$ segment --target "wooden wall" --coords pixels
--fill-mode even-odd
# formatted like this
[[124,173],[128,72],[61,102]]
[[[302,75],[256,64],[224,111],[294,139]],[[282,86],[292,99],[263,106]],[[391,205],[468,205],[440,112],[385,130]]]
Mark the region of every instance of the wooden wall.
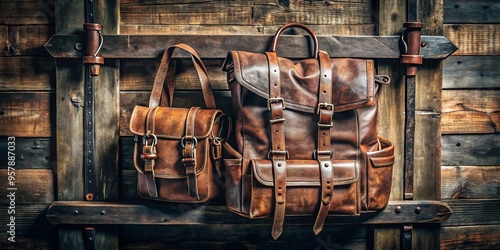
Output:
[[[500,84],[497,79],[500,48],[500,20],[495,17],[500,5],[494,1],[478,0],[443,0],[444,23],[443,33],[461,49],[443,62],[443,82],[441,116],[442,145],[441,198],[449,203],[455,213],[441,228],[441,249],[479,249],[500,247],[500,217],[498,213],[500,185],[500,138],[498,133],[500,122]],[[0,0],[0,117],[0,184],[8,179],[7,162],[3,155],[7,150],[7,137],[15,135],[16,141],[16,225],[16,243],[10,243],[4,233],[0,238],[0,249],[59,249],[57,228],[45,220],[45,212],[49,204],[56,199],[56,115],[55,62],[41,46],[55,33],[55,1],[29,0],[15,2]],[[121,0],[119,33],[124,34],[234,34],[248,35],[271,34],[284,22],[295,21],[307,23],[319,34],[354,35],[377,35],[377,18],[399,18],[395,16],[378,16],[375,10],[376,3],[368,0],[346,1],[275,1],[269,0],[243,1],[213,1]],[[357,249],[370,247],[369,241],[371,228],[350,226],[328,227],[318,238],[314,237],[310,229],[298,226],[288,227],[277,243],[270,240],[268,227],[254,225],[248,226],[220,225],[215,227],[189,225],[167,227],[121,226],[119,232],[120,246],[124,249],[155,247],[193,248],[202,246],[207,249],[236,248],[259,249],[266,247],[306,249],[338,248]],[[158,60],[122,59],[120,63],[120,200],[139,200],[135,190],[135,174],[129,158],[131,141],[128,122],[133,105],[146,104]],[[179,73],[176,103],[187,104],[192,103],[192,94],[198,94],[196,80],[188,69]],[[224,74],[220,70],[221,60],[205,61],[217,91],[218,101],[227,109],[227,87]],[[9,210],[3,183],[0,192],[0,211]],[[9,223],[4,211],[0,213],[0,226]],[[190,209],[188,205],[178,209]]]
[[442,121],[441,125],[442,135],[442,199],[448,202],[453,209],[468,208],[462,213],[455,213],[442,227],[441,245],[443,249],[496,249],[500,247],[500,218],[498,209],[500,192],[500,86],[498,66],[500,62],[500,18],[495,14],[500,8],[500,2],[479,0],[472,1],[458,0],[444,0],[444,35],[454,42],[460,49],[444,62]]

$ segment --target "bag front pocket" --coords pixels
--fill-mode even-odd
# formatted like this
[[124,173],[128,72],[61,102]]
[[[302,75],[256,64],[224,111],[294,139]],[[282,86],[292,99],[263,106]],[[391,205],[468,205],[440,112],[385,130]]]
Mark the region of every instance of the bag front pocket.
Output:
[[378,138],[380,146],[379,150],[367,153],[367,209],[372,210],[377,210],[382,209],[387,206],[391,190],[392,178],[392,171],[395,157],[394,156],[394,145],[388,140],[381,137]]

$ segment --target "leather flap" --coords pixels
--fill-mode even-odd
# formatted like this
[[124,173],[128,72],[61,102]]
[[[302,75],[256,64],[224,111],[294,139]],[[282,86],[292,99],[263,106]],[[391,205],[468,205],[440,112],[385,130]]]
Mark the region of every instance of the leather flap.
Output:
[[383,157],[369,157],[371,162],[374,167],[381,167],[392,166],[394,163],[395,156],[393,155],[389,156]]
[[[145,135],[148,129],[158,137],[156,138],[175,139],[180,140],[185,134],[186,117],[189,110],[188,108],[164,107],[159,107],[154,119],[154,128],[146,128],[146,121],[149,109],[148,107],[136,106],[132,113],[130,121],[130,130],[133,134],[141,136]],[[214,124],[222,114],[221,110],[211,109],[201,109],[197,111],[195,118],[195,127],[194,131],[195,137],[199,140],[209,136]]]
[[[286,160],[286,186],[320,186],[320,169],[317,161],[313,160]],[[358,179],[358,165],[356,161],[348,160],[333,160],[332,162],[334,170],[334,186],[350,184],[356,182]],[[274,186],[272,162],[269,160],[252,160],[251,165],[254,177],[260,184],[267,186]]]
[[[374,98],[376,90],[375,83],[375,70],[373,61],[369,60],[349,58],[331,58],[332,78],[333,82],[332,87],[332,101],[335,106],[335,112],[339,112],[374,105]],[[285,99],[285,107],[305,112],[316,112],[316,108],[318,104],[319,72],[320,74],[319,61],[315,58],[311,58],[295,61],[285,58],[279,57],[280,76],[282,83],[282,97]],[[269,96],[269,71],[267,58],[265,54],[240,51],[230,51],[223,66],[223,71],[234,71],[234,77],[242,86],[260,96],[267,99]]]

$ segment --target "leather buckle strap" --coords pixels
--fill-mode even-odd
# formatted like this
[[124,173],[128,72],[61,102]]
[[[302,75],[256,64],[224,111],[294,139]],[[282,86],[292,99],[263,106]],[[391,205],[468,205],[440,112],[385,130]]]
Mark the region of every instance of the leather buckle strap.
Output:
[[271,105],[275,103],[280,103],[282,104],[282,108],[285,109],[285,103],[283,98],[279,97],[274,97],[276,98],[269,98],[267,101],[267,106],[268,110],[271,110]]
[[196,176],[196,168],[197,164],[196,153],[196,147],[198,143],[194,133],[195,127],[195,120],[196,114],[200,107],[191,107],[188,112],[186,119],[185,130],[185,134],[180,141],[182,149],[182,157],[181,162],[184,166],[187,179],[188,192],[190,196],[200,200],[198,190]]
[[[147,133],[143,136],[142,141],[143,151],[141,157],[144,163],[144,173],[146,177],[147,188],[149,196],[153,198],[158,198],[158,193],[155,178],[155,174],[154,169],[155,165],[155,161],[157,157],[156,146],[157,142],[157,138],[155,134],[155,118],[159,108],[155,107],[150,109],[146,117],[146,129]],[[148,142],[151,141],[151,144]]]
[[317,148],[314,152],[314,155],[318,162],[320,170],[321,196],[320,207],[313,227],[313,231],[316,235],[321,232],[325,221],[331,206],[334,185],[333,182],[333,168],[332,163],[333,153],[330,148],[331,142],[331,129],[333,126],[333,116],[335,107],[332,103],[332,88],[333,82],[332,73],[329,55],[321,50],[318,57],[320,66],[320,82],[317,112],[318,116],[317,131],[318,129]]
[[288,157],[288,153],[285,148],[284,114],[285,104],[281,94],[280,72],[278,58],[275,52],[266,52],[269,69],[269,98],[267,104],[271,114],[270,121],[272,130],[270,134],[271,148],[268,155],[272,162],[273,166],[274,180],[275,209],[271,235],[275,240],[282,234],[285,215],[286,199],[286,160]]

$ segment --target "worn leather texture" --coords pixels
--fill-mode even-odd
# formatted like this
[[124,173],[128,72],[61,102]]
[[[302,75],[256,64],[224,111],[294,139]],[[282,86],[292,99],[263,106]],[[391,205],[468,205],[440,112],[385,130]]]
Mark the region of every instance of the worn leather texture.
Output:
[[[215,102],[206,69],[195,50],[184,44],[177,44],[167,49],[164,54],[157,74],[148,107],[136,106],[132,113],[130,123],[130,131],[136,136],[133,155],[134,165],[138,172],[137,179],[137,189],[140,196],[144,198],[168,202],[199,203],[204,202],[215,197],[218,193],[217,175],[220,174],[219,167],[221,159],[221,131],[223,124],[227,119],[223,112],[215,108]],[[174,71],[173,66],[174,62],[171,57],[175,48],[181,49],[191,54],[193,63],[201,83],[206,107],[172,107]]]
[[[226,173],[226,204],[229,210],[250,218],[274,216],[272,237],[277,238],[281,232],[282,221],[275,216],[290,215],[304,215],[317,216],[313,232],[320,233],[326,215],[356,215],[381,209],[387,205],[390,193],[394,158],[394,147],[391,142],[377,135],[377,92],[381,83],[388,82],[388,77],[377,76],[373,60],[346,58],[330,58],[326,52],[318,50],[316,41],[314,57],[298,60],[280,57],[273,51],[280,29],[276,34],[271,53],[259,53],[240,51],[230,51],[223,66],[228,75],[234,111],[234,138],[224,145],[224,162]],[[300,27],[314,37],[312,30],[300,24],[290,24],[283,27]],[[282,203],[284,208],[283,212],[276,212]]]

